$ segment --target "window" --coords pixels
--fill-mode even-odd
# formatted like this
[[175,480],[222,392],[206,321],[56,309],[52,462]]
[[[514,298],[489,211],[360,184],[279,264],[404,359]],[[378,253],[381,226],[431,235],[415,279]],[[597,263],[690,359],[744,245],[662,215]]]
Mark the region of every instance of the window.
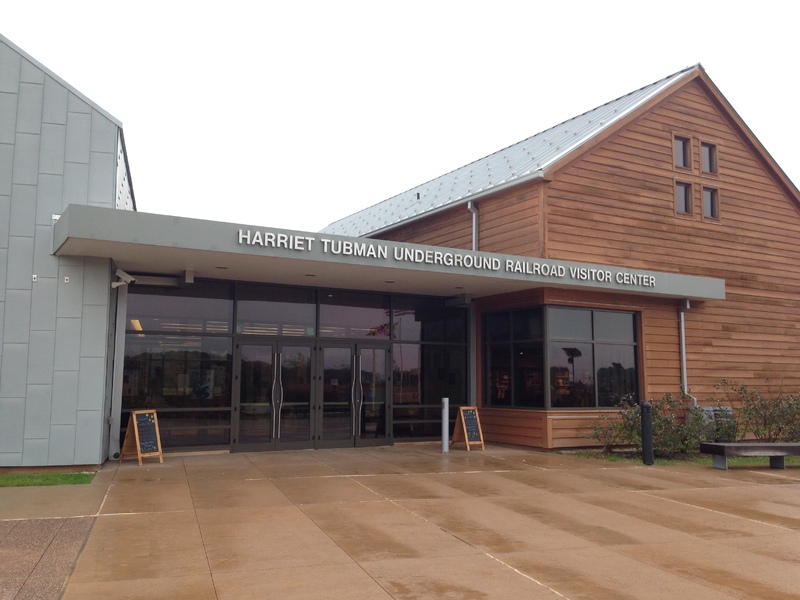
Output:
[[625,396],[637,394],[638,388],[638,375],[636,349],[635,317],[633,313],[599,310],[549,307],[547,311],[548,351],[548,365],[550,377],[550,405],[554,408],[607,407],[617,405]]
[[691,191],[692,187],[691,184],[683,182],[677,182],[675,186],[675,209],[678,214],[683,214],[688,215],[692,214],[692,196]]
[[717,174],[717,163],[716,146],[708,143],[701,143],[701,169],[704,174]]
[[685,137],[676,136],[674,139],[674,163],[676,167],[689,169],[691,165],[690,162],[690,139]]
[[703,187],[703,216],[708,219],[718,219],[719,217],[718,194],[716,189]]
[[615,406],[624,396],[638,392],[638,377],[635,314],[630,312],[552,307],[537,307],[530,309],[487,314],[483,318],[484,345],[483,364],[485,392],[484,401],[487,406],[527,408],[570,408]]
[[484,368],[486,389],[485,402],[489,405],[534,408],[541,408],[545,407],[543,340],[543,311],[541,307],[529,309],[485,315],[483,320],[484,328]]

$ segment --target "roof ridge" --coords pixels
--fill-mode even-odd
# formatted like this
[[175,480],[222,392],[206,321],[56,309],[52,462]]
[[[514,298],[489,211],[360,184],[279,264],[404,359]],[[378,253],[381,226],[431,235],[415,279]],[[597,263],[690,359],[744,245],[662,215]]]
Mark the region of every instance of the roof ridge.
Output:
[[[526,138],[420,184],[384,200],[380,201],[336,221],[323,228],[322,232],[349,235],[369,235],[394,226],[437,209],[453,205],[457,202],[475,198],[478,193],[498,191],[503,186],[518,183],[534,176],[552,163],[573,151],[661,91],[666,85],[670,85],[691,71],[703,67],[697,63],[563,121]],[[611,117],[594,124],[590,118],[586,123],[586,132],[577,139],[571,140],[567,148],[562,150],[563,144],[553,148],[538,148],[540,154],[535,166],[523,156],[515,168],[505,164],[495,164],[495,172],[507,167],[505,176],[500,175],[497,181],[492,181],[491,162],[502,163],[496,158],[505,158],[505,154],[517,148],[525,149],[525,143],[547,142],[546,134],[571,123],[578,123],[591,114],[602,113],[602,109],[618,104],[629,98],[634,99],[637,94],[643,96],[628,106],[623,106],[621,111],[614,110]],[[455,190],[459,176],[473,173],[471,167],[479,167],[486,164],[483,186],[475,190],[469,187],[456,197],[445,200],[435,196],[421,203],[420,193],[435,182],[450,183]],[[390,218],[380,218],[379,212],[390,212],[394,215]],[[380,207],[385,207],[387,211],[381,211]]]

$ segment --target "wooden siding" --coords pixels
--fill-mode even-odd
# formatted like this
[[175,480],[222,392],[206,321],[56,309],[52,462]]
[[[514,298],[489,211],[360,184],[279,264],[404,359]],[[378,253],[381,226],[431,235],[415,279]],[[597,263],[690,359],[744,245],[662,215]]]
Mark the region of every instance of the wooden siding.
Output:
[[[713,385],[725,378],[752,385],[763,385],[766,379],[783,381],[784,389],[800,391],[800,250],[796,241],[800,235],[800,210],[751,143],[715,101],[701,81],[694,81],[557,173],[547,187],[547,257],[722,278],[726,280],[727,298],[723,301],[709,301],[692,307],[686,314],[688,379],[691,393],[701,399],[718,395]],[[674,310],[658,311],[643,311],[648,395],[675,392],[674,380],[679,370]],[[689,171],[673,168],[673,138],[677,133],[692,139],[692,167]],[[674,186],[676,179],[693,184],[693,215],[676,215],[674,207]],[[720,218],[717,222],[703,219],[701,189],[704,185],[718,190]],[[700,174],[700,142],[717,145],[718,176]]]
[[595,447],[600,445],[597,440],[592,439],[594,424],[607,410],[554,411],[532,410],[521,410],[494,408],[482,408],[480,412],[481,426],[485,441],[497,443],[548,449],[584,447]]
[[[726,281],[726,300],[694,302],[685,315],[689,391],[702,402],[723,397],[714,386],[724,379],[764,388],[781,386],[787,392],[800,392],[800,200],[758,146],[701,77],[694,79],[612,131],[606,139],[594,140],[579,154],[546,174],[547,181],[526,184],[480,201],[480,250],[720,278]],[[568,305],[635,310],[640,316],[639,354],[642,374],[642,397],[652,399],[680,391],[679,299],[548,289],[478,300],[478,312],[541,304]],[[591,422],[601,411],[530,411],[484,407],[481,414],[487,440],[546,448],[590,445]],[[436,216],[393,232],[389,239],[469,248],[472,218],[464,206],[457,217]],[[680,215],[675,212],[674,195],[676,180],[693,184],[692,215]],[[676,169],[673,164],[673,139],[676,134],[691,139],[691,169]],[[718,172],[714,176],[700,173],[700,143],[716,144]],[[718,189],[719,220],[703,218],[702,186]],[[479,372],[479,406],[482,391]]]
[[548,448],[546,441],[546,424],[544,411],[520,410],[493,408],[480,408],[481,427],[485,441],[515,445],[542,448]]
[[[539,252],[541,232],[540,215],[540,204],[541,182],[528,183],[477,202],[479,247],[481,251],[525,255],[535,255]],[[466,249],[472,249],[472,214],[464,204],[376,236],[382,239]]]
[[399,242],[407,242],[463,249],[472,249],[472,216],[466,205],[462,205],[434,214],[427,218],[415,221],[375,237],[382,239]]

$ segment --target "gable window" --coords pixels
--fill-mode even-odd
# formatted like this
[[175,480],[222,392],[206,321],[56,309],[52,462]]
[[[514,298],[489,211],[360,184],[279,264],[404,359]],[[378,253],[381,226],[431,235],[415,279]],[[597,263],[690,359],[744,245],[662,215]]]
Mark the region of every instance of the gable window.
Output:
[[691,184],[683,182],[676,182],[675,187],[675,209],[678,214],[688,215],[692,214],[692,194],[691,192],[692,188]]
[[717,174],[717,154],[715,145],[708,143],[701,143],[701,169],[704,174]]
[[703,190],[703,217],[709,219],[719,219],[719,210],[718,193],[717,189],[704,187]]
[[674,139],[674,163],[676,167],[690,169],[690,139],[685,137],[677,136]]

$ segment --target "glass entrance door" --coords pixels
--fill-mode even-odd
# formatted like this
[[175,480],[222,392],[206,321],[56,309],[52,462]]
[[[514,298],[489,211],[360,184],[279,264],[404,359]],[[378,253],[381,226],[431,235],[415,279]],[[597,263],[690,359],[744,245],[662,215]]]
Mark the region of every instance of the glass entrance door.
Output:
[[275,379],[274,347],[270,344],[243,344],[237,348],[237,357],[238,371],[236,375],[239,381],[238,394],[233,406],[234,417],[232,425],[233,429],[232,443],[239,449],[268,449],[273,439],[273,406]]
[[317,412],[320,416],[317,425],[318,447],[377,445],[387,443],[387,433],[390,429],[387,422],[387,415],[392,412],[387,410],[389,377],[388,379],[388,348],[363,344],[326,344],[321,347],[321,371],[319,376],[321,403]]
[[284,344],[276,342],[237,344],[235,360],[236,391],[234,395],[232,451],[341,447],[387,444],[391,429],[388,419],[389,409],[388,347],[344,343],[324,344],[317,348],[310,345]]

